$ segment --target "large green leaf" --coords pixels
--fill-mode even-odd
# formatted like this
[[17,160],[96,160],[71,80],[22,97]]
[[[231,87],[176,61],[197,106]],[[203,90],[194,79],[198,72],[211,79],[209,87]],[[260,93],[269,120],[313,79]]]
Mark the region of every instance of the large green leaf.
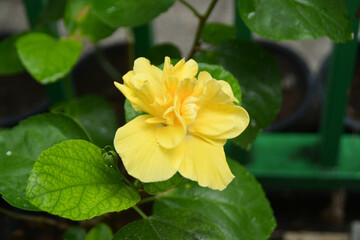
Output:
[[21,35],[17,34],[6,38],[4,40],[0,41],[0,73],[1,75],[14,74],[20,72],[24,70],[24,68],[18,56],[18,54],[16,50],[15,43],[17,40]]
[[212,240],[220,240],[225,239],[219,228],[210,220],[199,213],[184,209],[168,209],[170,210],[160,211],[146,219],[141,220],[128,224],[117,232],[114,237],[114,240],[123,240],[127,239],[136,240],[150,239],[153,240],[163,240],[167,239],[176,240],[196,240],[201,239]]
[[71,100],[67,102],[61,104],[52,109],[53,112],[63,114],[75,120],[82,128],[88,135],[90,140],[95,144],[101,147],[108,145],[112,146],[115,133],[117,126],[116,116],[114,111],[108,102],[102,98],[98,96],[93,95],[89,95],[78,99]]
[[50,114],[38,115],[23,121],[17,126],[11,129],[1,133],[0,146],[0,192],[3,198],[12,205],[19,208],[27,210],[36,210],[38,209],[28,202],[26,198],[26,187],[30,172],[36,160],[39,156],[41,152],[56,144],[68,139],[87,139],[86,135],[80,127],[71,119],[65,116]]
[[107,158],[104,158],[101,149],[89,142],[82,140],[69,140],[58,144],[41,153],[31,172],[27,188],[27,197],[31,203],[40,209],[56,215],[74,220],[82,220],[91,218],[108,212],[119,211],[126,209],[132,206],[141,199],[137,191],[125,184],[122,180],[123,177],[115,164],[110,163]]
[[82,50],[82,45],[79,41],[69,38],[65,38],[58,40],[44,33],[29,33],[22,36],[17,40],[16,45],[18,53],[22,62],[25,67],[36,80],[41,83],[44,84],[52,83],[67,75],[76,62]]
[[201,38],[204,42],[215,45],[219,44],[224,41],[230,39],[234,37],[236,33],[236,28],[230,25],[219,23],[209,23],[205,25],[203,30],[201,34]]
[[111,240],[113,239],[113,235],[112,231],[109,226],[103,223],[99,223],[93,228],[92,228],[86,236],[85,240]]
[[272,123],[281,107],[282,93],[281,89],[280,74],[278,67],[272,56],[261,47],[254,43],[242,41],[236,39],[227,41],[218,46],[215,51],[222,65],[236,77],[240,84],[242,92],[242,105],[248,112],[250,116],[250,123],[246,130],[238,137],[234,139],[235,143],[245,149],[249,150],[253,141],[256,139],[257,135]]
[[344,41],[352,39],[352,32],[350,18],[346,8],[344,0],[255,0],[238,0],[238,6],[239,12],[241,17],[247,26],[254,32],[265,38],[276,40],[293,40],[312,39],[328,37],[335,41]]
[[91,41],[96,42],[111,35],[115,30],[115,28],[109,26],[102,22],[94,13],[92,2],[91,0],[72,0],[68,2],[66,7],[65,18],[65,24],[70,34],[83,37],[89,37]]
[[96,15],[105,22],[114,27],[131,26],[136,26],[144,24],[148,22],[162,13],[168,10],[175,2],[175,0],[135,0],[93,0],[94,11]]
[[148,193],[154,195],[164,192],[174,187],[180,183],[184,178],[178,173],[177,172],[174,176],[169,179],[165,181],[156,182],[148,183],[144,183],[144,190]]
[[159,212],[174,209],[184,210],[189,209],[199,213],[208,218],[219,227],[227,240],[248,239],[257,239],[261,240],[268,239],[276,226],[276,222],[273,215],[270,205],[260,185],[252,175],[242,166],[233,160],[229,159],[229,163],[231,170],[236,177],[224,191],[217,191],[201,187],[195,182],[185,182],[179,185],[172,191],[159,195],[155,202],[154,209],[155,214]]
[[235,97],[239,100],[239,103],[241,103],[242,96],[240,86],[238,81],[230,72],[226,70],[220,65],[215,65],[203,63],[199,63],[199,72],[204,71],[206,71],[210,73],[213,78],[219,80],[223,80],[229,83],[231,87]]

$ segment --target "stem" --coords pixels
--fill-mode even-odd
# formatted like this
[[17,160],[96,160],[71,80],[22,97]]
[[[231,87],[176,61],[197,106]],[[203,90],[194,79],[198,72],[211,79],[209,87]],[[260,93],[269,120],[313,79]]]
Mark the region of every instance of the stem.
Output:
[[11,217],[15,219],[34,222],[40,224],[46,224],[58,227],[60,229],[64,230],[70,227],[70,225],[63,222],[57,221],[53,219],[41,216],[35,216],[18,213],[13,212],[2,208],[0,208],[0,213],[2,213]]
[[190,9],[200,20],[202,17],[200,13],[199,15],[199,12],[187,2],[184,0],[179,0],[179,2],[180,2]]
[[128,54],[128,67],[131,69],[133,65],[133,63],[135,59],[134,45],[135,39],[133,31],[131,28],[125,28],[126,34],[126,38]]
[[148,197],[143,199],[138,202],[138,205],[142,204],[156,200],[156,196],[151,196],[153,197]]
[[139,208],[135,205],[131,207],[144,219],[148,219],[148,216]]
[[114,81],[118,81],[120,82],[122,78],[122,76],[116,69],[106,58],[100,46],[96,45],[95,46],[96,50],[96,54],[102,68]]
[[203,16],[200,17],[200,19],[196,34],[193,44],[192,48],[188,57],[188,59],[192,58],[197,51],[201,44],[200,39],[202,31],[209,16],[216,4],[218,0],[212,0],[206,12]]

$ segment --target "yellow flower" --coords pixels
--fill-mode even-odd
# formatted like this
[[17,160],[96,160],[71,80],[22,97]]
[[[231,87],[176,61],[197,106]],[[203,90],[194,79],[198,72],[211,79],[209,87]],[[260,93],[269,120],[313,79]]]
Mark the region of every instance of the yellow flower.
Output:
[[124,84],[115,83],[116,87],[120,90],[131,103],[135,111],[144,111],[148,114],[139,116],[117,130],[114,141],[115,149],[120,156],[128,173],[143,182],[153,182],[166,180],[172,177],[177,171],[184,177],[198,182],[200,186],[208,187],[213,189],[222,190],[231,182],[234,177],[230,170],[225,157],[223,146],[227,139],[236,137],[245,130],[249,122],[249,116],[245,109],[234,104],[237,100],[234,96],[230,85],[225,81],[213,79],[207,71],[200,72],[197,79],[198,67],[197,63],[192,59],[186,62],[183,58],[174,66],[170,64],[170,58],[166,57],[162,72],[158,67],[151,65],[149,60],[142,58],[135,59],[133,70],[123,76]]

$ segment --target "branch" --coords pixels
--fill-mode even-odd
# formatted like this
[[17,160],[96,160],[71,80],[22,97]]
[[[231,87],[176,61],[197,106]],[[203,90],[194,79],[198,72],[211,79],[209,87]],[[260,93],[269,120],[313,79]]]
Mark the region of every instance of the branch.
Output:
[[184,0],[179,0],[179,2],[180,2],[190,9],[200,20],[202,18],[201,14],[193,7],[187,2]]
[[34,222],[40,224],[46,224],[54,226],[62,230],[64,230],[70,227],[71,225],[68,224],[60,221],[42,216],[35,216],[24,214],[14,212],[1,208],[0,209],[0,213],[2,213],[15,219],[19,219],[20,220]]
[[190,53],[188,57],[188,59],[193,58],[194,55],[198,50],[201,44],[200,39],[202,31],[209,16],[216,4],[218,0],[212,0],[204,16],[201,16],[200,19],[196,34]]

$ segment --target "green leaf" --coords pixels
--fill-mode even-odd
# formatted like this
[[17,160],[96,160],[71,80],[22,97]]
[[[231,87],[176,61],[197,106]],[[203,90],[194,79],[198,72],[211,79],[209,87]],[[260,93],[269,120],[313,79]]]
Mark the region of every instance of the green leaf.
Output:
[[115,28],[109,26],[102,22],[94,13],[93,5],[91,0],[73,0],[69,1],[66,7],[65,18],[65,24],[70,34],[83,37],[89,37],[92,42],[96,42],[111,35],[115,30]]
[[250,30],[265,38],[276,40],[292,40],[315,39],[324,37],[328,37],[335,41],[344,41],[352,39],[352,32],[350,18],[345,5],[345,1],[341,0],[333,0],[329,1],[319,0],[238,0],[238,9],[241,17]]
[[173,59],[181,59],[181,53],[179,49],[175,46],[173,44],[169,44],[165,43],[166,44],[161,44],[157,45],[150,49],[146,57],[150,60],[153,65],[159,65],[163,63],[166,56],[167,56]]
[[20,34],[16,34],[6,38],[4,40],[0,41],[0,74],[2,75],[6,75],[18,73],[24,70],[24,67],[21,62],[19,58],[18,54],[16,50],[15,43],[17,40],[21,35]]
[[108,102],[104,99],[98,96],[94,95],[90,95],[84,97],[68,101],[61,104],[53,108],[52,112],[63,114],[71,118],[81,126],[84,131],[88,134],[90,140],[95,144],[101,147],[108,145],[113,145],[113,141],[117,127],[116,115],[114,111]]
[[145,114],[144,112],[140,111],[135,111],[130,102],[128,99],[125,99],[124,107],[125,113],[125,118],[126,122],[128,122],[137,117],[138,116]]
[[63,240],[84,240],[86,235],[86,231],[82,228],[77,226],[72,226],[74,227],[71,227],[66,231],[64,235]]
[[58,144],[41,153],[31,172],[27,188],[27,197],[31,203],[40,209],[55,215],[74,220],[82,220],[91,218],[108,212],[119,211],[129,208],[139,201],[140,197],[137,191],[125,184],[122,180],[123,177],[115,165],[108,164],[108,162],[104,161],[101,149],[93,144],[83,140],[69,140]]
[[211,64],[220,64],[218,59],[214,51],[201,51],[194,56],[194,60],[198,62],[206,63]]
[[50,114],[44,114],[35,116],[23,121],[17,126],[0,134],[4,141],[0,140],[0,192],[5,200],[12,205],[19,208],[27,210],[39,210],[29,202],[26,198],[26,187],[30,172],[36,160],[39,156],[41,152],[56,144],[69,139],[87,139],[86,135],[80,127],[71,119],[65,116]]
[[99,223],[93,228],[92,228],[86,236],[85,240],[111,240],[113,239],[113,235],[112,231],[109,226],[103,223]]
[[28,34],[21,36],[16,43],[17,50],[21,60],[25,67],[36,80],[41,83],[44,84],[52,83],[67,75],[76,62],[81,52],[82,48],[81,42],[68,38],[70,39],[65,38],[58,40],[44,33],[28,33]]
[[158,16],[160,14],[168,10],[175,2],[175,0],[135,0],[124,0],[120,1],[116,0],[93,0],[94,11],[96,15],[106,23],[114,27],[118,27],[127,26],[129,27],[138,26],[146,23]]
[[147,219],[140,220],[127,225],[118,231],[113,238],[115,240],[126,240],[124,239],[139,240],[145,239],[158,240],[168,239],[175,240],[182,240],[186,239],[191,240],[203,239],[210,240],[218,240],[225,239],[219,228],[210,220],[205,217],[201,214],[185,209],[169,209],[169,210],[157,212],[157,213]]
[[270,205],[260,185],[252,175],[242,166],[233,160],[229,159],[228,162],[232,172],[235,175],[234,179],[224,191],[217,191],[201,187],[195,182],[185,182],[179,185],[172,191],[159,195],[155,202],[154,209],[155,214],[161,211],[169,211],[172,209],[179,209],[179,211],[186,209],[192,210],[199,213],[208,218],[219,227],[227,240],[248,239],[268,239],[276,226],[276,222]]
[[282,93],[281,89],[280,74],[278,67],[272,56],[261,47],[254,43],[237,40],[236,39],[224,42],[215,49],[217,55],[224,68],[232,73],[238,80],[240,84],[242,92],[242,105],[248,112],[250,116],[250,123],[246,130],[238,137],[232,140],[238,145],[245,149],[250,150],[252,142],[256,139],[257,135],[272,123],[281,107]]
[[226,70],[220,65],[214,65],[203,63],[199,63],[199,72],[204,71],[206,71],[210,73],[213,78],[219,80],[223,80],[229,83],[231,87],[235,97],[236,98],[238,99],[240,103],[238,104],[242,104],[241,103],[242,96],[240,86],[238,81],[230,72]]
[[236,28],[230,25],[219,23],[209,23],[207,24],[206,24],[201,34],[201,39],[205,42],[210,44],[215,45],[219,44],[224,41],[230,39],[234,37],[236,33]]
[[172,188],[179,184],[184,178],[178,173],[177,172],[174,176],[169,179],[165,181],[149,183],[144,183],[144,188],[145,192],[150,193],[148,194],[154,195],[167,191]]
[[[69,1],[65,0],[43,0],[42,7],[43,5],[43,8],[39,16],[39,18],[37,22],[41,24],[46,24],[46,22],[59,20],[59,19],[63,17],[65,9],[66,3]],[[74,0],[70,0],[72,1]]]

